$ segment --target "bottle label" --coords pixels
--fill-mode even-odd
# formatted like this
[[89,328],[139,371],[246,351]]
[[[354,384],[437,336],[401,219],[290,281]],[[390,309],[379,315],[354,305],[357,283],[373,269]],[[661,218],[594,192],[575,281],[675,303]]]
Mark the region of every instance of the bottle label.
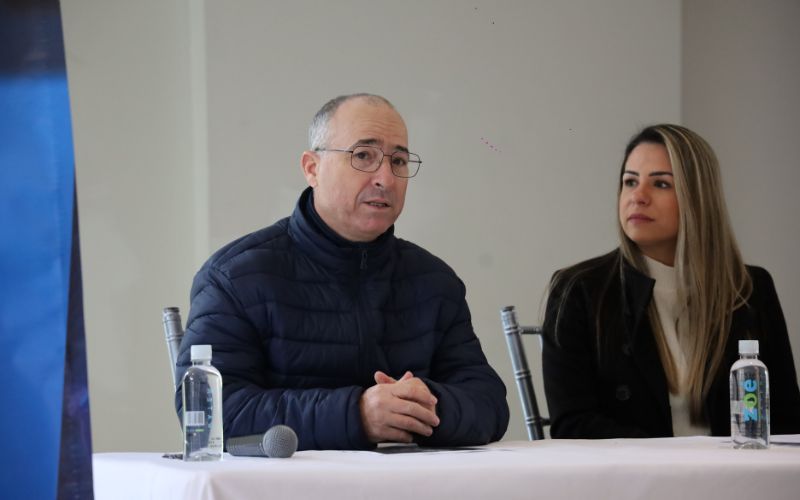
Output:
[[742,390],[744,395],[742,399],[742,407],[741,411],[744,422],[757,422],[759,419],[759,409],[758,382],[754,379],[744,379],[741,384]]
[[184,424],[186,427],[193,426],[203,426],[206,424],[205,415],[205,411],[185,411],[184,414]]

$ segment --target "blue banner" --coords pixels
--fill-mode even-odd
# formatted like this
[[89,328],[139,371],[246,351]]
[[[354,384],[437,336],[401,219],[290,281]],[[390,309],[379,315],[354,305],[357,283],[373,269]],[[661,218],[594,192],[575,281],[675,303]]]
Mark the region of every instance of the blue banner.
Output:
[[0,496],[5,499],[92,498],[91,447],[77,217],[71,126],[59,3],[51,0],[0,0],[0,363],[4,375],[0,416],[4,459],[0,474]]

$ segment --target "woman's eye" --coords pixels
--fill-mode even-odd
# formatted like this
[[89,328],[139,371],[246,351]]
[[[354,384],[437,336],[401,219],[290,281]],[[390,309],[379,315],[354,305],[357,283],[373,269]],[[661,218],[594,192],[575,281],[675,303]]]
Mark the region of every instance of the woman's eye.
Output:
[[669,182],[661,180],[657,180],[655,183],[655,185],[656,187],[666,189],[671,188],[671,184]]
[[625,178],[627,179],[623,179],[623,186],[628,187],[635,187],[636,185],[636,179],[632,178]]

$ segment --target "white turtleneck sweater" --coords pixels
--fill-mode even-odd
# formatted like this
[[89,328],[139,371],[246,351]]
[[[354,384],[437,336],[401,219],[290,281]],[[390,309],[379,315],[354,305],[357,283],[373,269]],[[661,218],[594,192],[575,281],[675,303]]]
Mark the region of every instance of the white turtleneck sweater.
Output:
[[686,383],[687,369],[687,348],[680,341],[676,325],[681,314],[685,312],[677,301],[677,274],[675,269],[645,256],[645,260],[649,276],[655,280],[653,295],[659,319],[670,354],[677,371],[679,386],[679,394],[669,394],[669,399],[672,417],[674,436],[710,435],[710,427],[706,425],[695,425],[691,423]]

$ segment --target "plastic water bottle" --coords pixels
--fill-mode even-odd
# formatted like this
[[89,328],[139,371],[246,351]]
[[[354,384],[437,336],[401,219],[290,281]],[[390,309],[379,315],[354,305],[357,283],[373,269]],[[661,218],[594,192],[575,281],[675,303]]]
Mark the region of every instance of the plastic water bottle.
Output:
[[221,459],[223,450],[222,419],[222,379],[218,370],[211,365],[212,350],[210,345],[191,345],[192,366],[187,369],[182,380],[184,452],[183,457],[184,461],[213,461]]
[[769,381],[767,368],[758,358],[759,349],[758,340],[739,340],[739,347],[740,359],[733,364],[730,374],[731,437],[735,448],[756,449],[763,449],[769,447]]

